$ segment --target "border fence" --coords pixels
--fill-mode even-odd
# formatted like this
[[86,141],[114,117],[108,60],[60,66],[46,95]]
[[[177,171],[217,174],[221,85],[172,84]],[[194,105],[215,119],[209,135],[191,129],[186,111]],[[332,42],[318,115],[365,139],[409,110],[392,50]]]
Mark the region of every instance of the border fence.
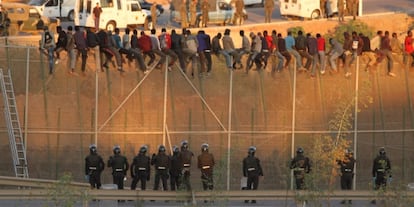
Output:
[[[63,172],[72,172],[76,180],[80,181],[83,177],[83,161],[90,143],[97,143],[99,153],[107,160],[114,144],[120,144],[123,153],[131,160],[142,144],[148,144],[152,154],[160,143],[170,148],[185,139],[189,140],[191,148],[197,156],[200,144],[207,141],[218,162],[216,179],[218,188],[230,190],[240,189],[241,161],[246,155],[248,146],[255,145],[258,149],[257,155],[262,161],[265,177],[260,185],[265,189],[286,189],[291,186],[290,171],[287,165],[297,146],[303,146],[306,151],[313,138],[322,134],[333,135],[337,133],[329,129],[329,123],[339,103],[349,96],[355,101],[353,112],[353,129],[346,132],[353,145],[357,161],[356,188],[366,190],[371,179],[371,164],[379,146],[385,146],[393,164],[394,177],[402,183],[407,183],[414,178],[411,173],[413,156],[414,114],[412,101],[413,74],[411,68],[396,60],[396,79],[386,76],[385,64],[379,65],[376,71],[367,72],[363,70],[365,62],[364,57],[359,58],[356,64],[352,66],[353,76],[347,80],[342,74],[318,75],[316,79],[310,79],[306,74],[294,72],[294,67],[273,77],[266,71],[252,72],[246,75],[241,71],[229,71],[223,67],[223,59],[215,57],[212,77],[191,79],[178,68],[169,73],[153,69],[147,76],[137,71],[131,65],[123,77],[113,70],[102,72],[93,70],[93,55],[89,55],[87,74],[74,77],[67,74],[66,64],[57,64],[53,75],[48,74],[46,58],[34,47],[3,45],[0,49],[0,67],[11,70],[26,144],[30,175],[37,178],[59,178]],[[359,90],[367,90],[372,101],[368,104],[359,105]],[[194,166],[193,182],[197,188],[199,184],[197,171]],[[111,182],[110,172],[103,174],[103,181]],[[5,125],[1,119],[2,135],[6,137]],[[5,165],[11,165],[11,159],[1,161]],[[364,82],[370,82],[368,87],[360,89]],[[12,174],[4,168],[1,172],[6,175]]]

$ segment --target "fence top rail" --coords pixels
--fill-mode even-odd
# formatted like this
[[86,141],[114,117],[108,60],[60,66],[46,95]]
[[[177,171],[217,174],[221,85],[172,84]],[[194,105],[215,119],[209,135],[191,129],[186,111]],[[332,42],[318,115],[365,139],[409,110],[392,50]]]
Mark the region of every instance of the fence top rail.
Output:
[[[66,196],[72,196],[92,199],[109,200],[192,200],[244,200],[248,199],[269,200],[286,200],[303,199],[305,198],[311,200],[311,198],[336,200],[345,199],[359,200],[382,199],[391,199],[397,197],[401,197],[401,194],[408,198],[413,199],[414,197],[414,191],[394,192],[390,192],[382,194],[374,191],[337,191],[322,193],[316,193],[308,191],[301,191],[301,192],[281,190],[273,190],[239,191],[241,190],[231,191],[208,191],[192,192],[180,191],[176,192],[170,191],[156,191],[150,190],[146,191],[134,190],[92,190],[85,188],[83,192],[81,189],[74,190],[72,195],[61,195],[62,198]],[[50,196],[50,189],[2,189],[0,192],[0,200],[10,200],[17,199],[28,200],[32,199],[36,200],[47,200]]]

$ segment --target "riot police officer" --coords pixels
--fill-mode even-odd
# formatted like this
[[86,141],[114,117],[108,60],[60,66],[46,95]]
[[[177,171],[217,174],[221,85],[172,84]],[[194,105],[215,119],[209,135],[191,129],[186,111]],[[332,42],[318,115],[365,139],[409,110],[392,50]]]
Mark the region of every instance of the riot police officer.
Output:
[[[247,186],[246,190],[257,190],[259,183],[259,176],[263,176],[263,172],[262,168],[260,164],[260,160],[256,157],[255,158],[256,147],[254,146],[250,146],[248,150],[248,155],[247,157],[243,159],[243,176],[248,178],[247,179]],[[251,202],[256,204],[256,200],[252,200]],[[247,200],[245,200],[245,204],[246,203],[250,202]]]
[[131,176],[133,179],[131,185],[131,190],[135,190],[138,182],[141,181],[141,190],[145,190],[146,188],[146,181],[150,181],[150,159],[146,154],[148,147],[145,145],[141,147],[139,152],[137,156],[135,156],[132,163],[130,168],[131,170]]
[[[353,152],[351,149],[347,149],[343,160],[339,160],[338,163],[340,167],[341,175],[341,189],[344,190],[352,190],[352,186],[354,174],[354,168],[356,160],[355,160],[353,156]],[[345,204],[346,202],[344,199],[341,203],[341,204]],[[350,204],[353,202],[350,200],[348,200],[349,204]]]
[[201,178],[204,191],[205,190],[213,190],[214,185],[213,184],[213,170],[215,163],[213,154],[209,153],[209,144],[205,143],[201,145],[201,152],[202,152],[198,157],[198,162],[197,166],[201,171]]
[[[375,190],[384,189],[386,189],[385,188],[387,184],[387,177],[389,182],[393,181],[392,180],[391,163],[389,159],[386,154],[385,148],[381,147],[378,154],[376,158],[374,159],[373,164],[372,172],[373,180],[375,183]],[[374,205],[376,202],[374,199],[372,202]]]
[[112,168],[113,183],[117,185],[118,189],[124,189],[124,179],[129,168],[129,165],[126,157],[120,154],[121,150],[119,145],[117,145],[113,147],[113,151],[114,155],[109,157],[108,164],[107,162],[108,168]]
[[7,10],[3,8],[3,7],[0,2],[0,36],[8,36],[8,29],[10,25],[10,19],[9,19]]
[[310,172],[311,170],[310,158],[304,156],[304,151],[302,147],[298,147],[296,151],[296,155],[291,161],[290,165],[290,169],[292,169],[295,178],[296,188],[298,190],[302,190],[306,187],[305,186],[304,182],[305,174]]
[[174,191],[177,189],[179,189],[181,183],[181,179],[183,167],[183,165],[180,159],[179,158],[179,151],[180,151],[178,146],[173,146],[173,155],[171,156],[170,163],[170,170],[169,168],[170,180],[171,190]]
[[97,152],[97,145],[93,144],[89,146],[90,153],[85,159],[85,177],[89,182],[93,190],[95,188],[98,189],[101,187],[101,173],[104,169],[105,165],[102,158]]
[[190,176],[190,171],[192,159],[194,155],[189,149],[189,145],[187,140],[183,140],[181,144],[181,151],[179,155],[179,159],[182,164],[183,170],[183,176],[182,183],[183,183],[185,188],[187,191],[191,191]]
[[158,150],[158,154],[153,154],[151,161],[151,165],[154,165],[155,169],[155,171],[154,190],[158,190],[159,186],[160,179],[162,180],[162,184],[165,191],[168,190],[167,183],[167,182],[169,175],[168,176],[169,171],[170,159],[168,155],[166,155],[166,150],[165,146],[161,145],[160,145]]

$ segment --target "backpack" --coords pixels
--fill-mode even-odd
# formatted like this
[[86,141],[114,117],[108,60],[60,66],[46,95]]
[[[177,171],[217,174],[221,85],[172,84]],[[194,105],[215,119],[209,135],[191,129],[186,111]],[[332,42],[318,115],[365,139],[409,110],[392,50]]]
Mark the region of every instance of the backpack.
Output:
[[66,33],[62,31],[59,35],[58,39],[59,37],[58,42],[59,42],[61,46],[66,46],[68,41],[67,35]]
[[52,44],[53,37],[51,35],[49,31],[46,31],[45,34],[45,46]]
[[196,53],[197,51],[197,44],[195,40],[196,39],[190,38],[189,37],[186,41],[187,48],[193,53]]

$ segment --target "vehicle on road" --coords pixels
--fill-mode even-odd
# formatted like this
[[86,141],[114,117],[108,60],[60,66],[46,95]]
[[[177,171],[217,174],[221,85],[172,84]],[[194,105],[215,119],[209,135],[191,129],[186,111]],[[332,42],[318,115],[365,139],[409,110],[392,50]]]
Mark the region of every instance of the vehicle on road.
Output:
[[264,6],[264,0],[244,0],[244,5],[247,6],[254,6],[258,5],[260,6]]
[[74,22],[75,26],[78,26],[94,28],[95,26],[94,22],[93,9],[98,2],[102,8],[102,12],[99,19],[99,28],[104,29],[110,31],[114,31],[115,28],[121,28],[143,26],[145,30],[151,29],[153,28],[151,14],[150,16],[150,11],[141,8],[139,2],[136,0],[119,0],[115,1],[99,0],[76,0],[75,7],[75,15]]
[[74,21],[74,14],[75,0],[31,0],[28,4],[37,8],[40,14],[46,16],[50,18],[66,18],[70,21]]
[[56,32],[56,27],[60,25],[60,20],[55,18],[50,18],[41,15],[35,7],[26,4],[20,3],[2,3],[3,9],[8,12],[8,17],[10,20],[10,24],[8,30],[8,34],[12,36],[17,35],[21,32],[34,33],[39,33],[39,31],[43,31],[44,26],[48,26],[50,31]]
[[[298,17],[308,19],[317,19],[322,17],[322,12],[320,6],[320,0],[280,0],[280,10],[281,16],[286,18],[293,17]],[[337,5],[337,0],[331,0],[331,7],[332,11],[334,14],[338,12]]]
[[[145,0],[138,0],[142,9],[149,10],[150,12],[151,7],[153,4],[148,2]],[[156,5],[157,11],[157,16],[161,16],[159,15],[163,14],[164,10],[165,9],[161,6],[163,5],[158,4]]]
[[[232,4],[227,3],[226,0],[210,0],[210,10],[208,14],[209,16],[209,20],[208,24],[216,24],[221,25],[223,26],[228,24],[232,24],[233,18],[234,18],[235,10],[231,5]],[[172,10],[172,20],[179,23],[181,22],[181,19],[180,12],[176,10]],[[197,13],[196,26],[200,28],[203,24],[202,14],[200,10]],[[248,19],[247,13],[244,9],[244,20]],[[189,20],[189,15],[188,18]]]

